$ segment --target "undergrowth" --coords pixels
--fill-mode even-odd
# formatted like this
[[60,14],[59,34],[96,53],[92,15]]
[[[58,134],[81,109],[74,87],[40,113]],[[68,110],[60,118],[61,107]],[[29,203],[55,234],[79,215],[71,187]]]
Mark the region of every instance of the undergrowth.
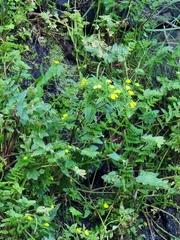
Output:
[[[159,213],[164,213],[170,216],[179,227],[179,218],[166,212],[167,206],[179,210],[180,168],[179,164],[180,142],[180,71],[179,67],[180,45],[172,46],[166,41],[159,43],[157,35],[150,34],[158,25],[157,13],[160,5],[157,0],[149,9],[149,17],[142,11],[147,10],[148,1],[129,1],[120,3],[112,0],[99,1],[91,6],[97,9],[91,29],[86,18],[91,7],[83,15],[78,9],[78,1],[72,5],[65,4],[67,9],[63,14],[54,13],[55,5],[46,2],[46,10],[42,6],[42,1],[1,1],[0,18],[0,60],[0,127],[0,179],[0,239],[45,239],[144,239],[143,229],[148,227],[151,233],[155,230],[163,239],[176,237],[162,228],[156,220]],[[32,54],[28,42],[35,38],[41,46],[47,36],[59,43],[65,43],[72,47],[72,54],[77,66],[77,75],[74,79],[62,64],[62,56],[49,60],[50,66],[45,71],[43,65],[39,66],[41,74],[39,78],[32,78],[31,66],[25,56]],[[173,69],[170,77],[155,71],[163,64]],[[47,91],[50,85],[56,86],[55,93]],[[25,80],[29,83],[27,87],[22,87]]]

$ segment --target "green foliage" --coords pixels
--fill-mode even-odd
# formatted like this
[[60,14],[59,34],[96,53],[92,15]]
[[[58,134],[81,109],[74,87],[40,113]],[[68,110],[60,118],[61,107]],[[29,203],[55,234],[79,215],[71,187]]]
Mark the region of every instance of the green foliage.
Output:
[[[148,21],[142,13],[148,1],[132,1],[119,3],[111,0],[103,1],[98,1],[96,18],[93,25],[95,31],[86,36],[85,29],[87,24],[79,11],[73,11],[69,5],[67,13],[61,18],[51,12],[41,9],[42,1],[28,3],[20,1],[3,1],[0,13],[1,24],[0,31],[1,35],[0,42],[0,147],[0,208],[0,235],[7,239],[107,239],[144,238],[139,231],[147,225],[140,219],[139,215],[149,216],[147,207],[150,202],[151,212],[163,211],[166,206],[173,206],[179,208],[175,200],[179,193],[180,182],[179,178],[180,170],[178,159],[180,151],[180,109],[179,92],[180,88],[179,75],[179,46],[175,49],[166,46],[162,43],[157,45],[157,39],[150,39],[145,30],[158,25],[157,20]],[[78,74],[77,78],[71,77],[60,61],[51,59],[51,65],[44,71],[41,65],[41,76],[34,80],[31,74],[31,67],[25,59],[25,53],[29,48],[22,40],[31,40],[34,32],[30,30],[32,25],[31,14],[37,7],[42,11],[38,14],[34,12],[39,32],[57,39],[65,30],[67,34],[67,41],[71,40],[74,48],[74,54],[77,64]],[[164,61],[177,72],[177,76],[171,79],[155,72],[156,66],[160,66]],[[140,26],[134,26],[130,31],[126,30],[127,24],[132,19],[142,18]],[[150,8],[152,16],[159,8],[159,1],[155,1]],[[49,93],[47,88],[56,82],[58,94]],[[25,80],[29,79],[30,83],[25,90],[21,84]],[[125,10],[123,19],[116,12]],[[99,16],[103,4],[106,13]],[[155,73],[156,74],[155,84],[151,78]],[[47,0],[46,5],[53,11],[53,6],[49,5]],[[153,218],[148,221],[149,226]]]
[[157,176],[159,174],[151,172],[141,171],[139,176],[136,179],[136,180],[138,183],[142,183],[144,185],[148,185],[156,188],[157,189],[161,188],[163,189],[167,189],[169,188],[168,181],[166,180],[163,181],[162,179],[158,179]]

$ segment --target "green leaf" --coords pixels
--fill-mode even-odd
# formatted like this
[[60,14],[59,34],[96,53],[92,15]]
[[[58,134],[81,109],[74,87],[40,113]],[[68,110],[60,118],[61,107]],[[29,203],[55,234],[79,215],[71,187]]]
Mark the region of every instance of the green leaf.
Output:
[[33,140],[33,144],[32,147],[33,151],[35,149],[41,149],[41,148],[45,149],[46,147],[46,145],[45,145],[43,140],[41,138],[37,137],[36,136]]
[[22,103],[24,100],[27,94],[27,90],[23,91],[25,92],[19,93],[17,101],[19,102],[17,103]]
[[41,240],[54,240],[56,239],[52,236],[47,236],[49,237],[43,237],[43,239]]
[[25,189],[18,184],[20,183],[15,182],[13,186],[12,186],[18,193],[22,194],[22,191]]
[[142,136],[142,138],[145,142],[150,143],[155,143],[153,144],[157,145],[158,148],[162,148],[160,147],[164,144],[165,140],[163,136],[158,136],[154,137],[151,135],[144,135],[146,136]]
[[143,69],[136,68],[135,70],[136,74],[141,75],[145,75],[145,73]]
[[45,154],[47,152],[43,149],[37,149],[34,151],[33,152],[31,155],[31,157],[32,157]]
[[33,206],[37,203],[36,202],[35,200],[29,200],[25,197],[21,197],[23,198],[17,200],[17,203],[20,203],[22,206],[27,208],[28,207]]
[[86,209],[84,213],[83,219],[84,218],[86,218],[91,214],[93,213],[88,209]]
[[38,82],[37,87],[46,85],[50,79],[57,76],[61,76],[62,74],[63,67],[62,65],[58,65],[56,66],[51,66],[42,78],[40,78],[42,77],[38,78]]
[[0,230],[0,233],[3,234],[8,234],[8,231],[6,230]]
[[10,30],[14,29],[15,25],[11,23],[12,24],[6,25],[5,25],[4,29],[6,30]]
[[139,118],[145,121],[146,123],[150,125],[154,123],[155,122],[159,112],[159,110],[153,110],[149,112],[148,111],[143,113],[143,115]]
[[13,209],[11,209],[5,212],[5,213],[12,218],[15,218],[20,219],[24,217],[24,215],[20,213],[15,212]]
[[92,145],[90,148],[85,148],[81,151],[81,155],[86,155],[84,156],[92,157],[92,158],[96,156],[96,155],[100,153],[94,149],[93,149]]
[[85,118],[88,123],[90,123],[94,120],[96,112],[96,108],[95,110],[94,106],[90,105],[87,105],[85,108]]
[[85,178],[86,174],[87,174],[85,170],[84,169],[80,169],[76,166],[72,169],[77,173],[75,174],[82,176],[80,177]]
[[44,206],[40,206],[36,209],[36,213],[44,215],[47,215],[48,216],[50,211],[54,210],[51,208],[49,208]]
[[71,206],[69,209],[69,210],[73,216],[78,216],[76,217],[80,216],[79,217],[84,215],[79,211],[73,207]]
[[109,173],[102,176],[102,179],[106,182],[110,184],[113,184],[114,186],[119,188],[122,187],[123,183],[123,181],[119,175],[118,172],[114,171],[110,172]]
[[30,169],[27,174],[27,178],[30,179],[32,179],[37,180],[40,175],[38,171],[34,170],[30,171]]
[[139,173],[141,174],[137,177],[136,178],[136,182],[141,183],[144,185],[148,185],[156,188],[157,189],[163,188],[164,189],[168,189],[169,187],[168,181],[166,180],[162,181],[164,180],[157,178],[158,174],[158,173],[143,171],[143,170]]
[[120,160],[120,156],[116,153],[114,152],[108,155],[111,159],[112,159],[116,161],[119,161]]

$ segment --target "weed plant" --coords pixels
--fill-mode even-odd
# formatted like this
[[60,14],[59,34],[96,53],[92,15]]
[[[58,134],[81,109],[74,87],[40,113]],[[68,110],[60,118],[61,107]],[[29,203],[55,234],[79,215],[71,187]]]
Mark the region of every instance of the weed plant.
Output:
[[[163,229],[156,220],[158,213],[166,213],[179,226],[179,218],[166,212],[166,207],[172,207],[179,210],[180,168],[179,164],[180,142],[180,71],[179,67],[180,43],[174,49],[165,42],[159,43],[156,38],[150,39],[146,29],[154,30],[158,19],[151,21],[142,14],[149,1],[137,1],[137,5],[132,1],[119,3],[112,0],[98,1],[96,17],[93,24],[93,32],[86,34],[85,29],[87,23],[78,10],[66,4],[68,12],[61,17],[51,12],[51,4],[48,10],[42,11],[41,1],[19,1],[1,1],[0,20],[1,24],[0,31],[0,133],[0,239],[17,240],[41,239],[46,240],[59,239],[144,239],[145,235],[141,234],[141,229],[147,226],[151,233],[155,230],[161,237],[175,239],[175,236]],[[48,70],[37,79],[33,79],[28,61],[23,54],[30,49],[25,42],[34,36],[36,27],[36,37],[51,36],[55,40],[66,32],[68,41],[72,41],[78,72],[78,80],[70,77],[61,63],[62,57],[50,60],[51,64]],[[163,62],[172,67],[177,75],[171,78],[154,72],[155,66],[160,66]],[[59,95],[49,94],[45,87],[57,80]],[[139,25],[128,25],[136,15],[137,10]],[[22,88],[23,79],[30,80],[31,84],[26,89]],[[158,1],[154,1],[152,15],[159,9]],[[43,97],[48,94],[48,103]],[[104,14],[100,15],[103,8]],[[121,11],[123,15],[117,15]]]

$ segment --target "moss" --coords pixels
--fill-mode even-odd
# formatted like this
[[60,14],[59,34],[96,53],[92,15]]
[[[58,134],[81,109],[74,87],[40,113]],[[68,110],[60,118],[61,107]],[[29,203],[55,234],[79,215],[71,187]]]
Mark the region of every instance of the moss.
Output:
[[63,65],[65,77],[73,77],[73,79],[77,79],[78,74],[77,67],[75,63],[71,62],[65,58],[65,53],[64,53],[60,44],[49,38],[47,38],[47,46],[49,50],[49,55],[43,59],[47,62],[45,63],[50,66],[54,64],[54,61],[59,61],[60,64]]

